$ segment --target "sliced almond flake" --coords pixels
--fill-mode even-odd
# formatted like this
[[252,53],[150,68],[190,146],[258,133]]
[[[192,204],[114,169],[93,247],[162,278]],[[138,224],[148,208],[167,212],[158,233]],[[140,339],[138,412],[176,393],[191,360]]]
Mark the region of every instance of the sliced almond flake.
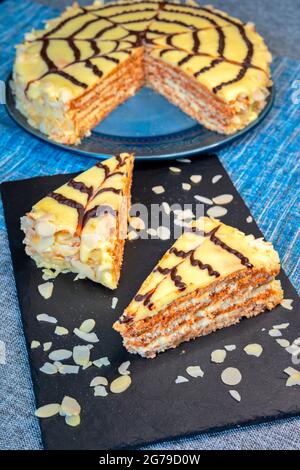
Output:
[[191,160],[187,158],[180,158],[175,160],[178,162],[181,163],[191,163]]
[[38,341],[34,340],[32,341],[31,342],[31,349],[35,349],[41,346],[41,343]]
[[213,204],[212,200],[206,197],[198,195],[195,195],[194,198],[199,202],[204,204],[211,205]]
[[287,367],[288,368],[284,369],[284,372],[288,375],[290,376],[294,374],[300,373],[300,372],[292,367]]
[[187,219],[191,219],[195,217],[195,216],[192,210],[190,209],[180,210],[182,209],[177,209],[173,211],[177,219],[183,220]]
[[284,339],[283,339],[279,338],[281,339],[276,339],[276,341],[281,347],[286,348],[290,346],[290,342],[288,340]]
[[225,205],[231,203],[233,199],[233,195],[229,194],[224,194],[217,196],[212,199],[215,204],[220,205]]
[[48,362],[45,362],[42,367],[39,368],[40,371],[46,374],[51,375],[56,374],[58,371],[57,367],[53,364]]
[[289,346],[284,349],[289,353],[294,355],[299,353],[298,352],[300,351],[300,347],[299,349],[298,345],[293,344]]
[[87,342],[94,343],[100,342],[99,341],[99,340],[96,334],[97,333],[91,332],[93,333],[86,333],[77,328],[76,327],[73,331],[75,335],[79,337],[81,339]]
[[56,403],[52,403],[40,407],[35,410],[35,416],[39,417],[40,418],[46,418],[54,416],[58,414],[60,409],[60,404]]
[[189,380],[183,376],[180,376],[180,375],[175,379],[175,383],[178,384],[182,383],[189,382]]
[[66,397],[65,395],[61,404],[61,411],[67,416],[76,416],[80,414],[81,408],[77,400],[71,397],[66,395]]
[[79,366],[77,365],[73,365],[61,364],[58,369],[59,373],[63,375],[70,374],[77,374],[79,371]]
[[287,327],[291,324],[287,323],[281,323],[283,324],[273,325],[273,329],[284,329],[289,328]]
[[91,366],[92,366],[93,362],[91,361],[88,362],[88,363],[83,366],[82,365],[82,370],[85,370]]
[[214,218],[218,218],[223,216],[226,215],[227,211],[227,209],[221,206],[213,206],[207,210],[207,215]]
[[95,376],[90,383],[91,388],[92,387],[100,385],[107,386],[108,386],[108,381],[106,377],[100,376]]
[[118,298],[117,297],[113,297],[112,300],[111,308],[114,309],[116,308],[118,302]]
[[189,183],[182,183],[182,189],[186,191],[189,191],[191,188],[191,184]]
[[129,241],[131,241],[137,239],[139,236],[137,232],[133,230],[130,230],[128,233],[127,237]]
[[65,421],[68,426],[75,427],[79,425],[81,421],[80,416],[81,415],[68,416],[67,414],[65,417]]
[[156,186],[152,187],[152,191],[156,194],[161,194],[165,192],[165,190],[163,186],[159,185],[160,186]]
[[42,278],[43,280],[47,281],[51,279],[55,279],[58,275],[60,272],[60,270],[54,270],[45,268],[43,269],[42,270],[43,273]]
[[52,346],[52,342],[46,342],[44,343],[43,344],[43,351],[46,352],[50,350]]
[[174,173],[181,173],[181,169],[177,167],[169,167],[169,170]]
[[236,345],[226,345],[224,346],[225,350],[230,352],[231,351],[236,350]]
[[84,346],[78,345],[73,348],[73,359],[76,365],[84,366],[87,365],[90,359],[90,350],[87,346],[83,345]]
[[94,365],[99,368],[101,368],[103,366],[109,366],[110,364],[110,362],[107,357],[103,357],[93,361],[93,365]]
[[162,240],[169,240],[170,238],[170,231],[167,227],[163,226],[161,226],[157,228],[157,236]]
[[218,350],[214,350],[211,354],[211,362],[218,363],[223,363],[226,357],[226,351],[223,349],[216,349]]
[[82,322],[79,328],[80,331],[86,333],[90,333],[94,328],[96,324],[95,320],[93,319],[86,319],[86,320]]
[[272,328],[274,329],[270,329],[269,331],[269,335],[272,337],[278,337],[282,336],[282,334],[280,330],[276,329]]
[[262,354],[263,350],[263,349],[261,345],[256,343],[251,343],[253,344],[249,344],[244,347],[244,352],[245,350],[246,354],[253,356],[258,357]]
[[298,345],[300,345],[300,337],[296,338],[293,342],[293,344]]
[[250,214],[246,219],[247,224],[248,223],[252,223],[253,222],[253,218]]
[[162,205],[162,207],[164,211],[167,215],[170,215],[171,211],[170,205],[166,202],[163,202]]
[[196,184],[200,183],[202,179],[202,175],[198,175],[194,174],[196,175],[191,175],[190,178],[191,182],[195,184]]
[[151,237],[157,237],[157,233],[155,229],[151,228],[150,228],[146,230],[148,231],[147,232],[150,236]]
[[237,401],[239,402],[241,401],[241,397],[238,391],[234,390],[229,390],[229,392],[232,397],[233,398]]
[[55,361],[60,361],[68,359],[71,357],[72,357],[72,351],[64,349],[59,349],[61,350],[55,350],[50,353],[48,357],[52,360]]
[[200,366],[188,366],[186,369],[187,374],[194,378],[201,377],[205,376],[204,375],[204,373]]
[[292,302],[293,304],[293,299],[283,299],[280,304],[281,304],[282,307],[288,310],[292,310],[293,309]]
[[176,219],[174,219],[174,225],[176,225],[182,227],[190,227],[192,222],[191,221],[187,222],[182,220]]
[[48,299],[52,296],[54,284],[51,282],[48,282],[38,285],[38,290],[40,294],[43,298],[47,300]]
[[109,394],[108,393],[106,389],[103,385],[98,385],[94,387],[94,396],[98,396],[105,397]]
[[131,217],[130,220],[130,226],[135,230],[144,230],[145,228],[145,223],[142,218],[138,217]]
[[130,374],[130,370],[129,372],[128,368],[130,365],[130,361],[126,361],[124,362],[119,366],[118,371],[120,375],[128,375]]
[[287,379],[286,386],[288,387],[296,385],[300,385],[300,372],[298,372],[293,374]]
[[69,332],[67,328],[59,326],[56,326],[54,333],[59,336],[63,336],[68,334]]
[[224,384],[234,386],[240,383],[242,378],[240,371],[236,368],[232,367],[227,367],[229,368],[224,369],[222,373],[221,374],[221,380],[222,380]]
[[112,393],[121,393],[128,389],[128,388],[131,384],[132,381],[130,375],[121,375],[121,376],[115,379],[110,385],[110,389]]
[[216,175],[212,178],[212,184],[214,184],[218,182],[222,177],[222,175],[218,175],[220,174]]
[[51,316],[50,316],[47,314],[43,313],[36,316],[37,320],[40,321],[56,324],[57,323],[57,319],[55,317]]

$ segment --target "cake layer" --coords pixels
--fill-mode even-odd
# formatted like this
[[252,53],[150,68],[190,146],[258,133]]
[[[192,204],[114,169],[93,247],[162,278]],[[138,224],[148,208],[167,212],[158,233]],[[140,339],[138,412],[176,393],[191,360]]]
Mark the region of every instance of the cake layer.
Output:
[[126,238],[128,213],[130,206],[130,192],[132,176],[133,158],[131,154],[122,154],[103,163],[99,163],[89,170],[79,175],[38,202],[26,216],[21,219],[21,227],[25,233],[26,253],[34,259],[38,267],[60,271],[69,271],[77,273],[79,278],[88,278],[94,281],[99,282],[112,289],[117,287],[122,262],[124,243]]

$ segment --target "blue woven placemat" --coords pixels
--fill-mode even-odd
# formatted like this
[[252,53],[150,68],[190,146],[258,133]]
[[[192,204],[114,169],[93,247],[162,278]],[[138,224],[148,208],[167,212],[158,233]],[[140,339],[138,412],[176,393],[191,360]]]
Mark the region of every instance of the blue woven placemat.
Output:
[[[279,252],[285,270],[296,288],[300,287],[299,260],[299,223],[300,219],[299,200],[299,143],[300,105],[297,101],[293,85],[300,76],[300,63],[286,58],[275,58],[273,65],[273,75],[277,93],[274,108],[264,122],[249,135],[219,153],[221,160],[257,221],[266,238],[272,241]],[[0,347],[4,343],[6,347],[6,364],[2,366],[0,357],[0,449],[42,449],[38,422],[34,417],[34,399],[25,344],[16,294],[2,210],[1,205],[0,213]],[[16,126],[6,114],[4,107],[0,105],[0,181],[17,179],[40,175],[80,171],[92,165],[95,160],[75,155],[35,139]],[[292,418],[266,424],[250,426],[163,443],[147,448],[166,449],[299,449],[300,418]],[[7,0],[1,3],[0,18],[0,46],[1,80],[6,79],[11,69],[15,44],[21,41],[24,33],[30,30],[33,24],[38,27],[43,19],[52,17],[56,13],[53,9],[27,1]]]

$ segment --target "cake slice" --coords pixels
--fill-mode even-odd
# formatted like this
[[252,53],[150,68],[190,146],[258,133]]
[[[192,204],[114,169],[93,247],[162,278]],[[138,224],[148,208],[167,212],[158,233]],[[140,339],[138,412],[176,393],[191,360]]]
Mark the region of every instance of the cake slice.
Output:
[[21,227],[25,234],[26,253],[36,262],[37,266],[51,270],[77,273],[79,278],[87,278],[113,289],[117,288],[122,263],[124,244],[126,238],[133,164],[133,156],[129,154],[121,154],[98,164],[70,180],[65,184],[49,194],[34,205],[31,211],[21,218]]
[[282,300],[283,294],[280,283],[275,277],[281,268],[278,255],[271,244],[260,239],[255,239],[253,235],[247,235],[215,219],[204,217],[194,222],[191,228],[182,235],[162,258],[143,284],[137,294],[113,327],[122,335],[124,345],[129,352],[152,358],[158,353],[177,346],[184,341],[208,334],[218,329],[238,323],[243,317],[251,317],[273,308]]

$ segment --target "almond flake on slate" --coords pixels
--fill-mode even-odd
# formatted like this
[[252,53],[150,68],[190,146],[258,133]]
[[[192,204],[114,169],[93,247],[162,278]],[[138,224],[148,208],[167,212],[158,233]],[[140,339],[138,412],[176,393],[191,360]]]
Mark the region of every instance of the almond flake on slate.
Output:
[[133,230],[131,230],[128,232],[128,236],[127,237],[129,241],[132,241],[138,238],[139,236],[137,232]]
[[278,337],[282,336],[282,334],[280,330],[276,329],[272,328],[274,329],[270,329],[269,331],[269,335],[272,337]]
[[70,351],[65,349],[61,349],[59,350],[55,350],[50,353],[48,357],[52,360],[55,361],[60,361],[68,359],[71,357],[72,357],[72,351]]
[[191,225],[191,221],[187,222],[179,219],[174,219],[174,225],[182,227],[190,227]]
[[290,323],[281,323],[283,324],[273,325],[273,329],[277,329],[281,330],[279,329],[284,329],[288,328],[289,324]]
[[200,366],[188,366],[186,369],[187,374],[194,378],[201,377],[205,376],[204,375],[204,372],[202,370]]
[[249,215],[246,219],[247,224],[248,223],[252,223],[253,219],[252,216]]
[[282,307],[288,310],[292,310],[293,309],[292,302],[293,304],[293,299],[283,299],[280,304]]
[[211,362],[216,363],[223,363],[226,357],[226,351],[223,349],[216,349],[218,350],[214,350],[211,354]]
[[161,226],[157,228],[157,236],[162,240],[169,240],[170,238],[170,230],[168,228],[164,226]]
[[47,300],[48,299],[52,296],[54,284],[51,282],[48,282],[38,285],[38,290],[40,294],[43,298]]
[[202,179],[202,175],[191,175],[190,177],[190,181],[195,184],[196,184],[200,183]]
[[296,385],[300,385],[300,372],[298,372],[293,374],[287,379],[286,385],[287,387]]
[[151,236],[149,237],[156,237],[157,235],[157,233],[155,229],[151,228],[147,229],[147,233]]
[[236,350],[236,345],[225,345],[224,347],[226,351],[230,352],[231,351]]
[[80,331],[86,333],[90,333],[94,328],[96,323],[94,319],[86,319],[86,320],[82,322],[79,328]]
[[94,343],[100,342],[99,341],[99,340],[96,334],[97,333],[91,332],[93,333],[86,333],[83,331],[77,328],[76,327],[73,331],[76,336],[77,336],[81,339],[87,342]]
[[130,374],[130,370],[129,372],[128,368],[130,365],[130,361],[126,361],[124,362],[119,366],[118,371],[120,375],[128,375]]
[[283,339],[279,338],[281,339],[276,339],[276,341],[281,347],[285,348],[290,346],[290,342],[288,340],[284,339]]
[[233,386],[239,384],[241,381],[242,377],[240,372],[237,368],[231,367],[227,367],[229,368],[224,369],[221,375],[221,380],[222,380],[224,384]]
[[177,384],[188,382],[189,382],[189,380],[183,376],[178,375],[175,381],[176,385]]
[[195,217],[195,216],[191,209],[187,209],[183,210],[179,209],[174,210],[174,212],[177,219],[183,220],[187,219],[191,219]]
[[215,175],[212,179],[212,184],[214,184],[218,182],[222,177],[222,175]]
[[223,216],[226,215],[227,211],[227,209],[221,206],[213,206],[207,210],[207,215],[214,218],[218,218]]
[[180,159],[176,159],[177,162],[184,163],[191,163],[191,160],[187,158],[178,158]]
[[111,308],[114,309],[116,308],[118,302],[118,298],[117,297],[113,297],[112,300]]
[[91,361],[90,361],[87,363],[83,366],[82,365],[82,370],[85,370],[91,366],[92,366],[93,362]]
[[40,321],[56,324],[57,323],[57,319],[55,317],[51,316],[50,316],[47,314],[43,313],[36,316],[37,320]]
[[40,347],[41,343],[39,341],[33,340],[31,343],[31,349],[35,349],[39,347]]
[[77,374],[79,371],[79,366],[77,365],[75,365],[61,364],[58,369],[59,373],[63,375],[70,374]]
[[90,359],[90,350],[87,346],[83,345],[84,346],[78,345],[73,348],[73,359],[76,365],[84,366],[88,364]]
[[43,280],[47,281],[51,279],[55,279],[58,275],[61,272],[58,270],[54,270],[54,271],[50,269],[45,268],[43,269],[42,270],[43,273],[42,278]]
[[298,354],[299,350],[300,352],[300,347],[299,349],[298,345],[292,344],[291,345],[285,348],[285,350],[289,353],[293,355]]
[[287,375],[291,376],[291,375],[299,373],[299,371],[298,371],[292,367],[286,367],[288,368],[284,369],[284,371]]
[[40,418],[46,418],[54,416],[58,414],[60,409],[60,404],[56,403],[52,403],[39,407],[35,412],[35,416],[39,417]]
[[232,397],[233,398],[237,401],[239,402],[241,401],[241,397],[238,391],[234,390],[229,390],[229,392]]
[[80,414],[81,408],[81,407],[77,401],[77,400],[71,397],[66,395],[66,397],[65,395],[61,404],[61,411],[67,416],[76,416]]
[[54,333],[59,336],[67,335],[69,333],[68,329],[64,328],[66,327],[56,326]]
[[212,200],[206,197],[199,195],[195,195],[194,198],[199,202],[204,204],[211,205],[213,204]]
[[249,344],[244,347],[244,351],[249,355],[258,357],[262,354],[263,350],[262,346],[261,345],[256,343],[251,343],[253,344]]
[[42,367],[39,368],[40,371],[46,374],[51,375],[56,374],[58,371],[57,367],[53,364],[48,362],[45,362]]
[[46,342],[44,343],[43,344],[43,351],[46,352],[50,350],[52,346],[52,342]]
[[182,183],[182,189],[186,191],[189,191],[191,188],[191,184],[187,183]]
[[163,202],[162,205],[162,207],[164,211],[167,215],[170,215],[171,211],[170,205],[166,202]]
[[115,394],[121,393],[128,389],[128,388],[131,384],[131,379],[130,375],[122,375],[114,380],[110,385],[110,389],[112,393],[117,393]]
[[135,230],[144,230],[145,228],[145,223],[142,218],[138,217],[131,217],[130,220],[130,226]]
[[79,425],[81,420],[80,417],[80,415],[76,415],[68,416],[69,415],[65,416],[65,420],[66,424],[72,427],[75,427]]
[[93,361],[93,365],[94,365],[99,368],[101,368],[103,366],[109,366],[110,364],[110,362],[107,357],[103,357]]
[[164,187],[160,185],[158,186],[156,186],[152,188],[152,190],[154,193],[159,195],[160,194],[164,193],[165,191]]
[[215,204],[220,205],[224,205],[228,204],[233,201],[233,196],[230,194],[224,194],[217,196],[212,199]]
[[106,386],[108,385],[108,381],[106,377],[100,376],[95,376],[90,383],[91,388],[92,387],[101,385]]
[[169,167],[169,170],[174,173],[181,173],[181,169],[177,167]]
[[94,396],[100,396],[104,397],[108,395],[108,393],[106,389],[103,385],[98,385],[94,387]]

